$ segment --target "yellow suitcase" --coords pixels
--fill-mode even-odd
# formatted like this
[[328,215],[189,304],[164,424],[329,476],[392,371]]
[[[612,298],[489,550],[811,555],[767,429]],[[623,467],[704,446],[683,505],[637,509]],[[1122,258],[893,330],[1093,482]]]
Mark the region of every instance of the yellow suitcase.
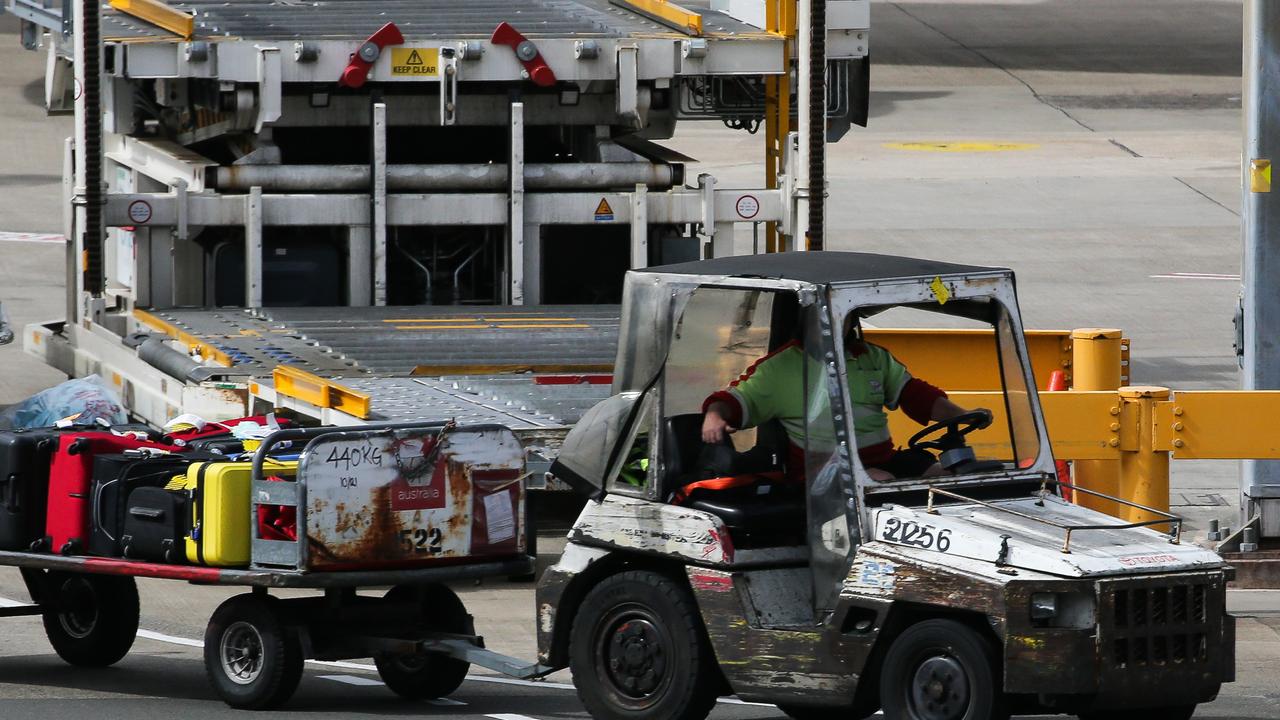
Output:
[[[214,461],[193,463],[182,478],[175,478],[169,487],[180,485],[191,494],[192,529],[186,540],[186,554],[188,562],[201,565],[223,567],[244,567],[250,563],[250,519],[251,462]],[[294,477],[297,467],[297,461],[269,461],[265,469],[266,474]]]

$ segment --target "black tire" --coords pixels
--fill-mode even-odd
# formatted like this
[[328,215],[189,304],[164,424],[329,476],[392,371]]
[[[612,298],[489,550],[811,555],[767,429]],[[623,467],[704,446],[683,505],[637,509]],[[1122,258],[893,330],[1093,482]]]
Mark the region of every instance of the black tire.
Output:
[[45,577],[42,619],[47,636],[56,653],[69,664],[84,667],[104,667],[112,665],[126,656],[136,637],[139,621],[139,599],[135,580],[131,577],[49,572]]
[[[375,657],[375,664],[382,680],[393,692],[407,699],[430,699],[446,697],[458,689],[466,677],[471,665],[467,662],[432,653],[416,653],[412,655]],[[397,603],[419,602],[414,635],[420,638],[424,633],[439,632],[458,634],[473,634],[472,620],[463,603],[451,589],[442,585],[430,585],[422,587],[394,586],[385,596],[385,601]]]
[[263,710],[278,707],[293,695],[302,677],[304,658],[298,636],[281,622],[277,600],[243,593],[231,598],[221,604],[210,619],[204,637],[204,661],[206,674],[215,691],[226,704],[237,709]]
[[899,720],[1000,720],[1008,717],[1001,688],[999,666],[993,644],[968,626],[949,619],[931,619],[912,625],[893,641],[883,663],[880,684],[881,700],[886,717]]
[[1196,704],[1179,706],[1131,710],[1098,711],[1079,714],[1080,720],[1190,720],[1195,713]]
[[572,626],[570,641],[570,666],[578,695],[591,716],[597,720],[703,720],[711,710],[723,684],[700,617],[687,588],[662,574],[646,571],[627,571],[608,577],[596,585],[583,600]]

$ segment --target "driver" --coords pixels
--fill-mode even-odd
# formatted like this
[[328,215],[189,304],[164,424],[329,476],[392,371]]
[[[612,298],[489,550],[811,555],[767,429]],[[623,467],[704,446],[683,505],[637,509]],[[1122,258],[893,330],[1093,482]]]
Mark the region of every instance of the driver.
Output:
[[[886,349],[863,340],[857,316],[851,313],[846,323],[845,340],[846,370],[859,458],[872,479],[881,482],[902,478],[939,476],[943,471],[932,452],[917,448],[895,449],[888,425],[886,410],[901,408],[911,418],[922,425],[947,420],[969,411],[948,399],[946,392],[914,376]],[[799,342],[793,340],[754,363],[725,389],[713,393],[703,402],[702,440],[709,445],[723,442],[727,433],[760,425],[774,419],[780,420],[790,440],[789,466],[794,472],[802,468],[805,425],[803,381],[805,354]]]

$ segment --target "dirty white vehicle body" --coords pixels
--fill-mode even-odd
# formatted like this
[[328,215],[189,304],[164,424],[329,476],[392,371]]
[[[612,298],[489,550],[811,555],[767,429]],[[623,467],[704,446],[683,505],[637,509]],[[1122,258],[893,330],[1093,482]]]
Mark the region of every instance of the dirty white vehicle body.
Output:
[[[968,720],[1022,713],[1077,713],[1086,718],[1186,718],[1234,677],[1234,623],[1224,610],[1229,569],[1216,554],[1179,542],[1180,520],[1154,511],[1143,523],[1130,523],[1064,501],[1030,371],[1011,271],[856,253],[807,253],[785,256],[728,258],[632,272],[628,275],[613,397],[595,407],[571,433],[553,471],[592,498],[573,527],[565,555],[540,581],[538,603],[540,663],[573,669],[578,692],[596,718],[702,718],[720,693],[776,704],[796,718],[861,718],[883,707],[887,717]],[[899,306],[990,323],[1005,393],[993,425],[969,447],[956,431],[940,460],[951,472],[939,478],[872,482],[858,458],[844,353],[841,324],[851,312],[866,318]],[[791,464],[803,461],[802,486],[765,474],[744,489],[672,499],[701,470],[701,400],[788,338],[805,352],[803,433],[791,442]],[[779,470],[782,448],[763,427],[735,434],[734,474]]]

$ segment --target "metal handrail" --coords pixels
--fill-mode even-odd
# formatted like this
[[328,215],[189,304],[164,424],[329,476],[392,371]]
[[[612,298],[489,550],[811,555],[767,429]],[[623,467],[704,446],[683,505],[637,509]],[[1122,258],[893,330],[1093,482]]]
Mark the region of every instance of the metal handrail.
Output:
[[[1069,525],[1023,513],[1013,509],[962,495],[936,487],[928,488],[926,513],[939,514],[934,505],[935,494],[965,502],[976,504],[990,509],[1010,514],[1028,520],[1045,524],[1064,531],[1065,537],[1061,552],[1069,555],[1073,531],[1128,529],[1170,523],[1171,529],[1169,533],[1171,544],[1180,544],[1181,529],[1183,518],[1164,511],[1152,508],[1060,481],[1057,483],[1089,494],[1118,502],[1163,516],[1159,519],[1128,523],[1100,525]],[[1047,481],[1042,483],[1040,494],[1042,498],[1047,494]]]

